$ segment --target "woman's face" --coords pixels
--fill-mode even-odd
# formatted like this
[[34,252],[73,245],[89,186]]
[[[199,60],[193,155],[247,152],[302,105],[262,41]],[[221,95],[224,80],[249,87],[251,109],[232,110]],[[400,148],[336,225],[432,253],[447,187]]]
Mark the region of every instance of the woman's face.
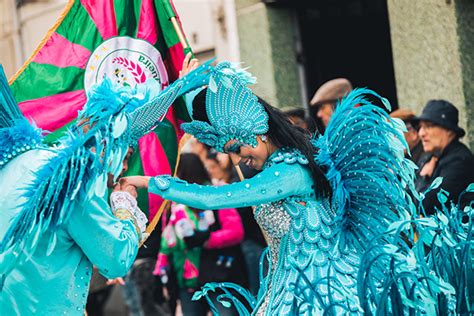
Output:
[[229,154],[233,164],[236,165],[241,162],[252,168],[257,170],[261,170],[266,161],[269,157],[277,148],[268,140],[264,143],[259,135],[257,138],[257,145],[255,148],[251,146],[241,143],[235,140],[232,140],[227,143],[224,148],[225,152]]
[[206,159],[205,162],[205,166],[211,178],[214,179],[220,180],[224,179],[225,175],[225,173],[223,169],[218,162],[214,159]]

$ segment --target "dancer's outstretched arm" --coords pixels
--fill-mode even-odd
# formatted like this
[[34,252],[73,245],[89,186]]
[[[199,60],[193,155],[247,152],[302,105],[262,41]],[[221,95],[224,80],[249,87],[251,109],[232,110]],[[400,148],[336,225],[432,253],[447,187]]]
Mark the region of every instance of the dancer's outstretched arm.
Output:
[[139,187],[148,187],[149,192],[162,196],[163,198],[187,205],[199,209],[211,209],[234,208],[258,205],[283,199],[292,196],[313,193],[312,185],[313,181],[310,172],[303,165],[295,164],[279,163],[268,168],[252,178],[236,183],[220,186],[208,186],[204,185],[190,184],[180,179],[168,176],[158,176],[153,178],[147,177],[130,177],[122,179],[122,185],[127,184],[133,185]]

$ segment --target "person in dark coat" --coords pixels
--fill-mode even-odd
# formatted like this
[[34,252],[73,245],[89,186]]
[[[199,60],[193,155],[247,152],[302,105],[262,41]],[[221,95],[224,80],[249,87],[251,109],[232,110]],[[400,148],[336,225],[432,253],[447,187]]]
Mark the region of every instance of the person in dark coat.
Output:
[[[419,133],[423,146],[424,151],[430,154],[421,165],[419,176],[415,184],[418,192],[424,192],[432,183],[438,177],[443,177],[443,182],[439,188],[428,193],[423,201],[423,205],[427,214],[433,214],[440,206],[437,195],[441,188],[449,193],[449,199],[456,203],[461,192],[465,190],[469,184],[474,182],[474,157],[471,152],[459,139],[465,135],[465,130],[458,126],[458,111],[456,107],[448,101],[442,100],[431,100],[427,104],[418,118],[419,124]],[[467,203],[473,199],[472,193],[463,195],[463,201]]]

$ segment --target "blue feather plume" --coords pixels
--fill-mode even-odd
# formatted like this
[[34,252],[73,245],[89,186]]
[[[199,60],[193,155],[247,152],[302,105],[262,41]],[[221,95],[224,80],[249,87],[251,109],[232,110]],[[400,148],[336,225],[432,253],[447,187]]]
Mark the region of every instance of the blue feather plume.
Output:
[[3,65],[0,65],[0,124],[0,128],[10,127],[14,125],[16,120],[23,118],[23,116],[9,87],[8,82],[3,69]]
[[415,165],[404,157],[404,151],[406,144],[398,123],[391,120],[386,111],[372,102],[370,98],[380,99],[384,105],[389,108],[387,101],[374,92],[368,89],[355,89],[337,106],[325,133],[314,142],[319,151],[316,157],[317,163],[327,169],[326,176],[333,189],[332,206],[336,211],[338,220],[344,224],[340,244],[343,249],[350,244],[357,249],[364,250],[374,237],[379,235],[387,228],[389,224],[397,220],[400,215],[414,211],[414,205],[407,191],[414,191],[413,181]]
[[2,67],[0,64],[0,169],[4,167],[8,162],[20,154],[33,148],[40,146],[43,138],[41,130],[27,121],[20,110],[10,89]]

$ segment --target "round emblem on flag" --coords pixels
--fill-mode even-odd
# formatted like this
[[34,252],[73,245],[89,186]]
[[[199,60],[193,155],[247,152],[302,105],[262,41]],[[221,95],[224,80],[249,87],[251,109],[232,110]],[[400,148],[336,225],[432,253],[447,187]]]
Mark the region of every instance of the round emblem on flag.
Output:
[[147,80],[152,79],[156,80],[160,83],[162,88],[168,85],[168,76],[161,55],[158,50],[146,41],[125,36],[111,38],[105,41],[93,51],[87,63],[85,72],[84,85],[86,92],[94,85],[101,82],[105,75],[114,82],[124,86],[134,86]]

